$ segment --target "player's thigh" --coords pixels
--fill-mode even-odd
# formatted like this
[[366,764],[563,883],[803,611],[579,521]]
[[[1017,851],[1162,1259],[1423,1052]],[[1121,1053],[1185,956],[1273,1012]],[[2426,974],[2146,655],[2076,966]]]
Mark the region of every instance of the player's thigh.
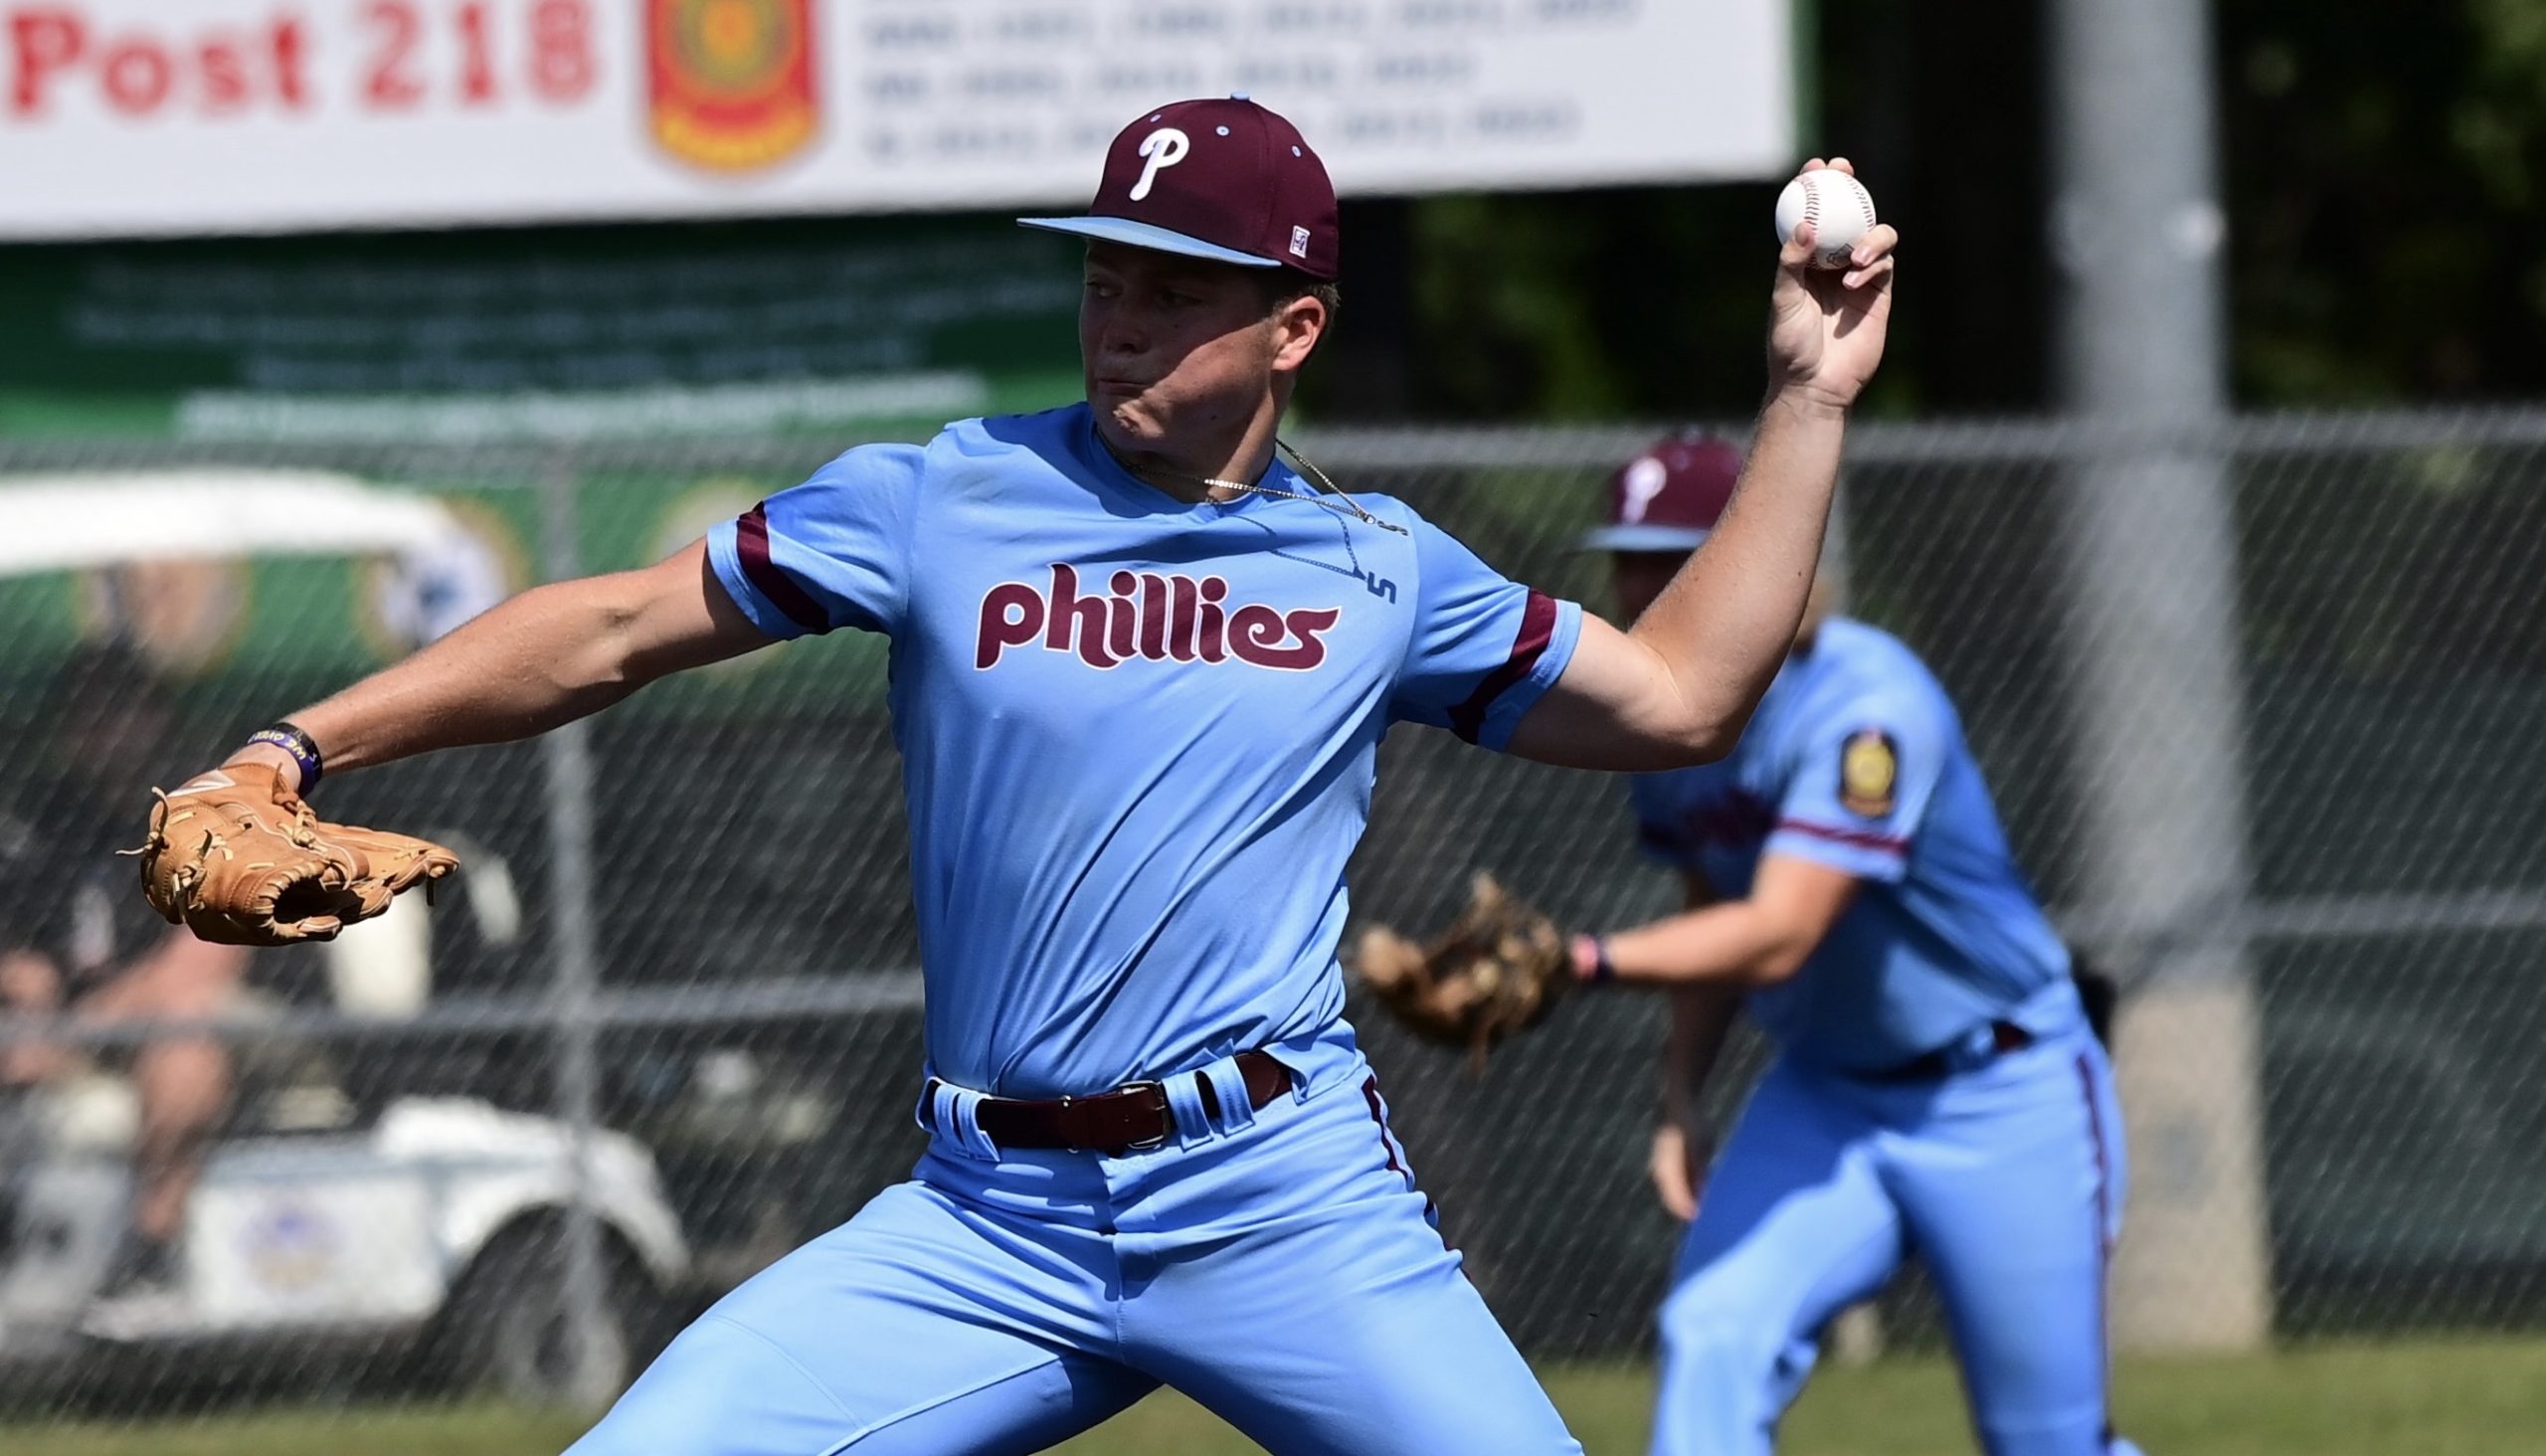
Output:
[[950,1356],[965,1346],[978,1360],[973,1375],[944,1385],[907,1389],[890,1398],[870,1387],[854,1406],[805,1366],[797,1352],[779,1348],[758,1332],[711,1313],[687,1329],[568,1456],[1026,1456],[1094,1427],[1156,1388],[1156,1381],[1110,1362],[1013,1342],[959,1335],[944,1326],[883,1332],[937,1345]]
[[1871,1131],[1845,1102],[1819,1093],[1809,1076],[1781,1066],[1764,1079],[1738,1120],[1704,1186],[1698,1213],[1684,1239],[1661,1318],[1665,1342],[1686,1343],[1737,1331],[1762,1350],[1813,1337],[1839,1310],[1876,1292],[1897,1271],[1904,1254],[1904,1227],[1877,1164]]
[[1748,1456],[1769,1451],[1777,1420],[1799,1392],[1816,1362],[1820,1329],[1843,1308],[1874,1293],[1897,1271],[1903,1256],[1903,1228],[1877,1170],[1870,1141],[1850,1109],[1821,1097],[1801,1075],[1781,1068],[1761,1083],[1710,1176],[1659,1318],[1663,1350],[1652,1448],[1660,1456]]
[[1214,1227],[1152,1270],[1126,1264],[1127,1280],[1143,1275],[1134,1304],[1140,1365],[1199,1401],[1276,1456],[1557,1456],[1581,1449],[1438,1232],[1370,1085],[1341,1088],[1299,1108],[1255,1159],[1272,1187],[1224,1207]]
[[574,1452],[576,1456],[888,1456],[1034,1451],[1102,1421],[1155,1387],[1155,1381],[1103,1357],[1106,1291],[1092,1235],[994,1218],[916,1183],[888,1189],[847,1224],[808,1244],[734,1291],[674,1341]]
[[1276,1456],[1569,1456],[1581,1451],[1527,1364],[1455,1262],[1409,1259],[1382,1285],[1340,1288],[1310,1284],[1319,1273],[1304,1268],[1288,1309],[1249,1300],[1249,1319],[1196,1327],[1196,1340],[1213,1355],[1179,1371],[1173,1382]]
[[2099,1054],[2085,1046],[2048,1049],[2021,1096],[2004,1096],[1991,1116],[1962,1119],[1890,1161],[1902,1206],[1942,1300],[1977,1426],[1990,1456],[2103,1456],[2107,1446],[2105,1270],[2121,1192],[2120,1128]]

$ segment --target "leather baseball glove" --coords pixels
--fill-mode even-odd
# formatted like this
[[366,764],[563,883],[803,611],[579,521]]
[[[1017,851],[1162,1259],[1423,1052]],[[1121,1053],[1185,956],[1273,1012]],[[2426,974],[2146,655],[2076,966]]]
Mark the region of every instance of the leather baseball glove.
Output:
[[1468,1049],[1478,1069],[1493,1044],[1544,1019],[1572,978],[1566,947],[1555,926],[1544,915],[1506,891],[1487,873],[1474,876],[1470,904],[1452,925],[1428,946],[1417,946],[1385,926],[1364,931],[1355,954],[1355,971],[1402,1025],[1427,1040]]
[[205,942],[266,947],[334,937],[345,926],[382,913],[397,893],[451,873],[459,863],[451,851],[423,839],[322,821],[269,767],[234,763],[192,780],[173,793],[158,794],[145,843],[124,853],[140,858],[144,892],[151,906],[172,924],[183,924]]

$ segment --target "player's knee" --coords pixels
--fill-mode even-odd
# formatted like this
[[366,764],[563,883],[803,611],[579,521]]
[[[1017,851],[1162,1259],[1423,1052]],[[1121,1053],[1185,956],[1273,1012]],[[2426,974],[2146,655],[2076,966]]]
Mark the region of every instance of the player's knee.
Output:
[[1751,1321],[1726,1310],[1683,1306],[1675,1300],[1665,1306],[1659,1330],[1666,1363],[1675,1372],[1700,1373],[1731,1382],[1754,1383],[1774,1375],[1783,1343],[1767,1320]]
[[1768,1435],[1809,1365],[1808,1353],[1798,1369],[1773,1318],[1745,1319],[1730,1309],[1666,1305],[1661,1331],[1663,1350],[1661,1389],[1655,1415],[1654,1456],[1718,1456],[1769,1450]]

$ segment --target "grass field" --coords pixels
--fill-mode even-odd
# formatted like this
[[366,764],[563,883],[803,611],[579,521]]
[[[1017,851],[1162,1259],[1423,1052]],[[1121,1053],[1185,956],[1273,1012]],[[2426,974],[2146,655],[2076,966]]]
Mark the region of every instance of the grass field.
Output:
[[[2334,1346],[2236,1360],[2126,1363],[2115,1383],[2122,1428],[2156,1456],[2536,1456],[2546,1449],[2546,1342],[2467,1342],[2385,1346]],[[251,1415],[155,1424],[0,1426],[0,1452],[18,1456],[554,1456],[580,1428],[572,1419],[488,1409]],[[1950,1370],[1939,1362],[1907,1360],[1820,1375],[1789,1420],[1780,1456],[1965,1456],[1972,1451]],[[1630,1456],[1643,1450],[1651,1375],[1640,1369],[1579,1367],[1549,1371],[1550,1386],[1591,1456]],[[1071,1456],[1242,1456],[1257,1449],[1187,1402],[1161,1395],[1062,1449]]]

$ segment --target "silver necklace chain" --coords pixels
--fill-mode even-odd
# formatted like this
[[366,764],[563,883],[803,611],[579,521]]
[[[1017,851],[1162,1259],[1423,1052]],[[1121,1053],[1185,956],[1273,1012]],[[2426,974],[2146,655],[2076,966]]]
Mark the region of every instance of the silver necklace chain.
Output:
[[1301,501],[1354,517],[1370,526],[1400,535],[1411,535],[1407,528],[1372,515],[1304,455],[1277,437],[1275,445],[1310,481],[1341,500],[1341,504],[1324,496],[1299,493],[1261,484],[1213,477],[1190,476],[1171,471],[1151,471],[1196,482],[1207,487]]

